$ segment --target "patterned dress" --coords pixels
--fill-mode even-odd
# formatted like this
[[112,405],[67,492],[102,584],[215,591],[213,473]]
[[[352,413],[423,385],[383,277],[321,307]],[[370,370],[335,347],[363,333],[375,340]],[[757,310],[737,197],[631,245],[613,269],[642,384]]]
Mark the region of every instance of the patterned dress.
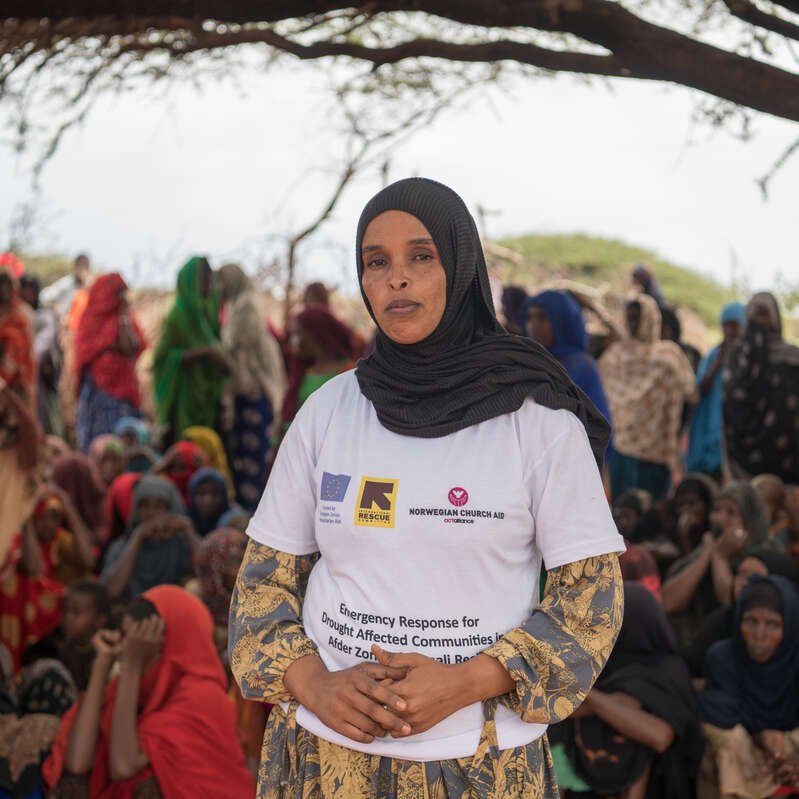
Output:
[[610,654],[623,617],[623,589],[617,555],[610,554],[571,563],[549,572],[544,598],[523,626],[512,630],[484,652],[500,661],[516,682],[515,692],[484,702],[484,728],[475,756],[442,761],[416,762],[358,752],[317,737],[296,724],[297,703],[282,684],[285,673],[296,660],[318,652],[301,625],[302,605],[308,578],[318,555],[293,556],[250,540],[231,601],[230,644],[232,670],[246,699],[289,704],[287,711],[278,706],[271,712],[264,738],[257,795],[259,799],[449,799],[558,799],[558,791],[546,735],[525,746],[499,751],[494,720],[495,708],[501,702],[527,722],[548,724],[566,719],[585,698]]

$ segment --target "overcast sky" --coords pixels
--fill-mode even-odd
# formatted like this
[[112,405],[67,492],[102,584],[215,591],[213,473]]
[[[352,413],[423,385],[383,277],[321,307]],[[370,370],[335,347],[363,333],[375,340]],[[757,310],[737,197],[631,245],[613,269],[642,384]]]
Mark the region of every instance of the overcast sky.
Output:
[[[498,213],[487,224],[491,237],[530,232],[587,232],[652,248],[665,258],[729,282],[734,263],[754,286],[771,286],[778,271],[799,281],[797,251],[799,154],[773,179],[769,201],[765,203],[755,182],[799,133],[798,125],[766,117],[756,119],[754,140],[745,143],[692,122],[695,93],[645,82],[583,85],[568,77],[519,82],[511,95],[492,92],[491,98],[445,116],[404,145],[394,157],[391,178],[420,174],[449,183],[474,210],[478,203]],[[102,100],[81,128],[70,133],[42,176],[44,206],[50,221],[38,247],[72,254],[86,249],[99,270],[119,270],[137,284],[170,284],[183,261],[193,253],[207,253],[217,265],[225,258],[239,257],[250,270],[267,237],[303,225],[325,201],[333,180],[335,143],[323,116],[319,72],[304,64],[286,61],[280,69],[247,75],[244,94],[227,84],[212,84],[201,93],[186,85],[175,89],[167,101],[144,92]],[[334,216],[304,253],[302,279],[323,279],[343,286],[354,286],[352,244],[359,211],[380,183],[375,174],[348,188]],[[14,205],[28,195],[29,177],[8,148],[0,150],[0,224],[5,225]]]

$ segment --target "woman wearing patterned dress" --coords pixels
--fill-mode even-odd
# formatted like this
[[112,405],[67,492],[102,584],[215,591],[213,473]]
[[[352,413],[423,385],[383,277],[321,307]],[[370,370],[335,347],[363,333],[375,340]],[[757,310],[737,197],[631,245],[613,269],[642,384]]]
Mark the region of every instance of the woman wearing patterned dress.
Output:
[[267,465],[271,444],[271,429],[286,390],[286,373],[279,344],[268,329],[254,288],[250,279],[237,264],[226,264],[219,270],[218,277],[222,301],[226,303],[226,314],[222,329],[222,340],[230,361],[231,373],[223,399],[223,426],[230,432],[232,461],[237,502],[250,512],[255,510],[266,482]]
[[[245,698],[276,703],[265,732],[257,796],[264,798],[456,797],[556,799],[558,795],[545,727],[570,715],[586,696],[610,653],[622,619],[623,595],[617,555],[624,545],[613,524],[597,466],[609,438],[607,422],[546,352],[529,340],[507,334],[494,315],[477,228],[463,201],[447,187],[426,179],[408,179],[389,186],[371,200],[361,216],[357,239],[358,274],[366,306],[378,327],[375,353],[317,390],[301,408],[285,436],[262,501],[248,529],[249,543],[231,602],[230,651],[233,671]],[[541,561],[549,571],[544,599],[538,603]]]

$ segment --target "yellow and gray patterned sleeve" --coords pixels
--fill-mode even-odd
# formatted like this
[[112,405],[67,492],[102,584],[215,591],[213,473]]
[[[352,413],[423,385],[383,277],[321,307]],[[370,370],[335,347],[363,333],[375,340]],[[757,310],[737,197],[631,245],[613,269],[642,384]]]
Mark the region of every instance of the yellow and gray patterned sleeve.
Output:
[[275,703],[289,701],[293,698],[285,689],[283,678],[290,665],[304,656],[317,654],[317,647],[307,636],[302,624],[302,604],[309,576],[318,554],[299,556],[287,554],[250,540],[240,569],[232,596],[229,625],[229,655],[232,671],[244,698]]
[[548,724],[560,721],[571,715],[586,697],[610,655],[623,619],[623,584],[617,554],[608,554],[570,563],[549,571],[543,600],[524,625],[511,631],[484,652],[500,661],[516,682],[516,691],[499,698],[526,722]]

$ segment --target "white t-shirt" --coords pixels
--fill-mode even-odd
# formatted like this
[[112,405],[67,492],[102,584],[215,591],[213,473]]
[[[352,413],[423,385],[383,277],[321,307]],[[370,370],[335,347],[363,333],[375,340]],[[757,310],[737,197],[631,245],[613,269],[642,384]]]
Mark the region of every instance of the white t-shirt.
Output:
[[[570,411],[546,409],[528,398],[519,410],[439,438],[417,438],[395,434],[382,426],[371,403],[362,394],[352,370],[330,380],[306,401],[285,436],[262,500],[248,528],[248,536],[272,548],[296,555],[322,553],[311,573],[303,607],[303,624],[329,670],[345,669],[369,658],[373,641],[388,651],[417,652],[453,665],[483,651],[510,630],[524,623],[538,603],[541,559],[549,569],[578,560],[625,549],[615,526],[583,425]],[[300,706],[296,722],[311,732],[332,742],[373,754],[424,762],[474,755],[484,722],[479,701],[454,713],[426,732],[398,739],[387,736],[363,745],[330,729],[307,709]],[[500,750],[523,745],[538,738],[547,727],[526,722],[501,704],[495,717]]]

